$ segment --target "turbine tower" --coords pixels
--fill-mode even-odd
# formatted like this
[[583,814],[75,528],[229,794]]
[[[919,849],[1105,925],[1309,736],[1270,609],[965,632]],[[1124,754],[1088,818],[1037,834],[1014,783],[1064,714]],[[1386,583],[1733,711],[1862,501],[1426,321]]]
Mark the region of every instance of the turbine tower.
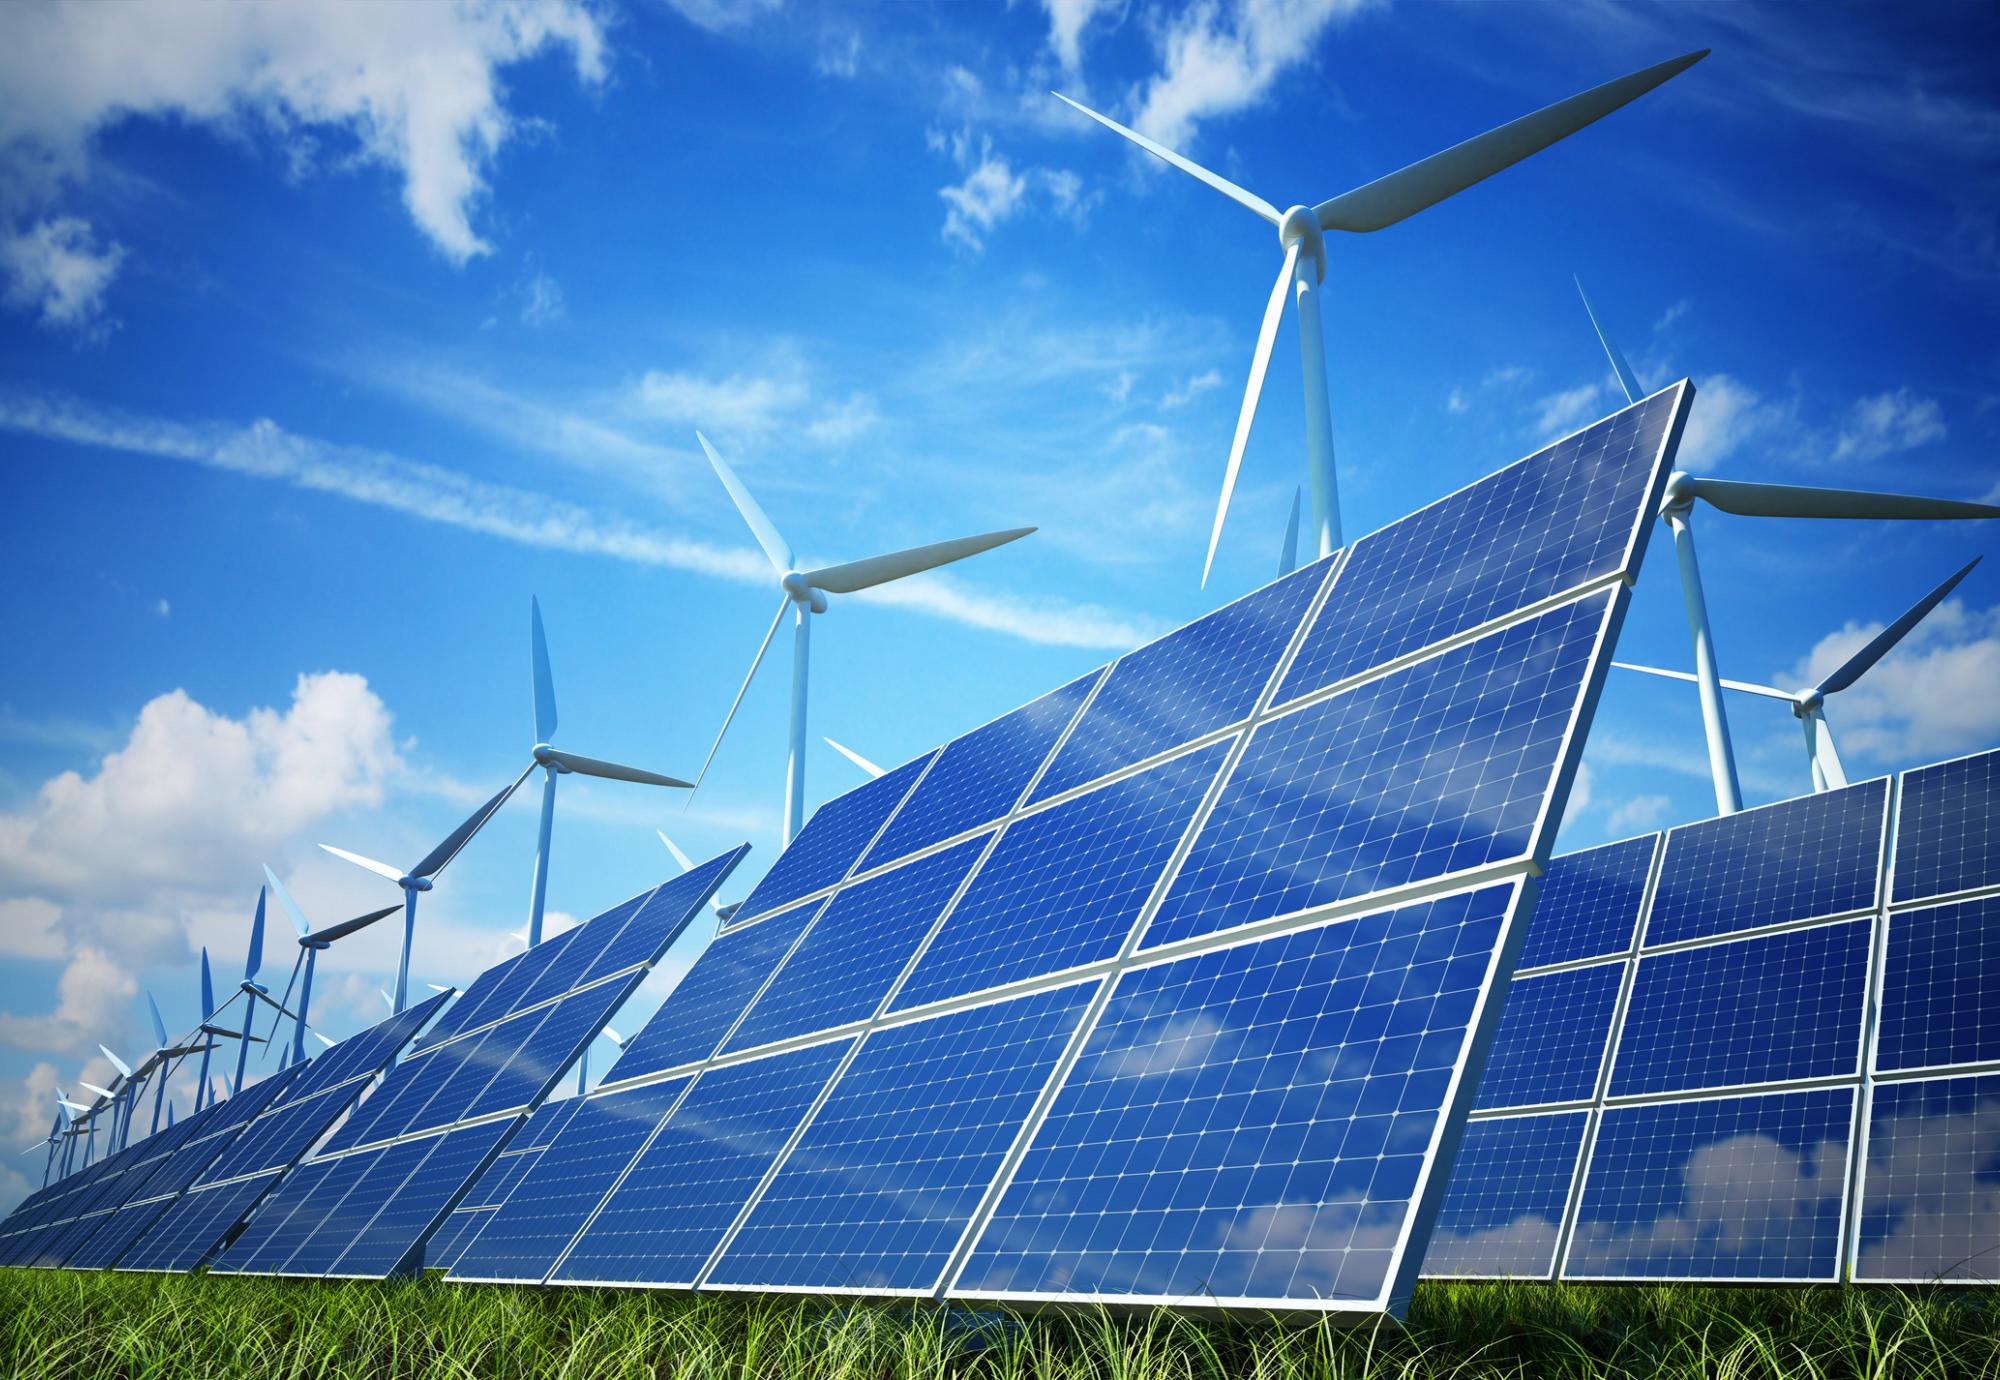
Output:
[[1326,270],[1325,231],[1365,233],[1391,226],[1517,163],[1643,95],[1706,56],[1706,49],[1664,62],[1568,98],[1314,206],[1296,205],[1281,213],[1275,205],[1144,136],[1055,92],[1057,98],[1246,208],[1276,228],[1283,260],[1266,306],[1227,465],[1202,577],[1205,588],[1238,474],[1287,293],[1296,302],[1304,392],[1311,513],[1310,544],[1321,557],[1343,545],[1318,294]]
[[297,933],[298,954],[280,1006],[287,1005],[294,984],[298,984],[303,966],[303,982],[300,986],[299,1006],[294,1017],[294,1033],[284,1067],[304,1059],[303,1039],[308,1026],[310,1001],[317,953],[330,947],[333,942],[359,931],[396,912],[401,907],[393,905],[362,915],[315,933],[300,908],[272,870],[266,864],[264,871],[270,891],[275,894],[291,920]]
[[[1754,683],[1725,679],[1718,682],[1725,689],[1786,702],[1803,726],[1809,768],[1816,793],[1847,786],[1848,782],[1824,714],[1825,699],[1851,686],[1875,666],[1945,598],[1979,562],[1977,556],[1932,590],[1829,675],[1809,689],[1789,691]],[[1698,684],[1698,678],[1691,673],[1614,660],[1617,668]]]
[[[1672,533],[1695,664],[1693,679],[1697,685],[1718,814],[1733,814],[1743,807],[1721,690],[1722,682],[1707,610],[1692,527],[1695,502],[1701,501],[1720,511],[1741,516],[1824,519],[1925,520],[1987,519],[2000,517],[2000,506],[1975,502],[1823,487],[1780,485],[1699,477],[1677,470],[1669,476],[1659,514]],[[1627,362],[1603,326],[1579,279],[1576,284],[1586,310],[1628,403],[1646,396]]]
[[1024,527],[949,540],[803,572],[797,569],[793,551],[727,463],[698,431],[697,438],[720,479],[778,576],[784,597],[695,782],[697,789],[787,609],[795,615],[795,636],[783,842],[787,846],[802,826],[804,809],[804,758],[806,735],[810,616],[827,610],[826,595],[854,593],[964,559],[1028,535],[1037,529]]

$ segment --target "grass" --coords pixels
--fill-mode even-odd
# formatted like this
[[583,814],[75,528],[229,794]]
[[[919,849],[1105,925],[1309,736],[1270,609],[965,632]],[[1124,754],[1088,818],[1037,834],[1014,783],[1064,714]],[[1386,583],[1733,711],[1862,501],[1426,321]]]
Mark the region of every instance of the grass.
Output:
[[954,1342],[938,1312],[826,1306],[809,1301],[447,1286],[434,1280],[391,1285],[0,1270],[0,1363],[9,1377],[505,1377],[819,1377],[882,1380],[903,1376],[1023,1380],[1327,1380],[1519,1377],[1926,1377],[2000,1380],[2000,1309],[1989,1293],[1437,1284],[1420,1287],[1406,1324],[1345,1330],[1265,1319],[1198,1320],[1173,1312],[1044,1314],[992,1330],[983,1350]]

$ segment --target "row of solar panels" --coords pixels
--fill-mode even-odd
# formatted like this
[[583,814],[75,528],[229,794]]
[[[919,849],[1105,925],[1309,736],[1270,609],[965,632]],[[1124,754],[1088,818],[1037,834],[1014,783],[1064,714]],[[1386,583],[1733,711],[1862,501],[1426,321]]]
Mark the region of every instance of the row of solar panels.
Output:
[[2000,751],[1559,857],[1550,864],[1425,1264],[1430,1275],[1739,1281],[2000,1281]]

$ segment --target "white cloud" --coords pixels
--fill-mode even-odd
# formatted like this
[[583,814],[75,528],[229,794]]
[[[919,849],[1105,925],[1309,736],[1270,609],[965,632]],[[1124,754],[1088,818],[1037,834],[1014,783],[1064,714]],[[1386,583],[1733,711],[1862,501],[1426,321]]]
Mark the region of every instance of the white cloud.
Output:
[[1217,369],[1210,369],[1189,378],[1179,387],[1169,390],[1161,399],[1161,408],[1171,410],[1183,407],[1204,393],[1219,387],[1224,380]]
[[171,605],[167,599],[161,598],[156,602],[155,611],[159,617],[168,619],[171,615]]
[[843,36],[828,35],[814,61],[814,70],[822,75],[850,79],[856,76],[859,69],[862,44],[859,31],[850,30]]
[[1936,400],[1916,397],[1907,386],[1901,388],[1858,400],[1837,429],[1830,457],[1835,462],[1872,460],[1915,448],[1944,437],[1947,432]]
[[523,302],[520,312],[520,319],[524,324],[540,327],[560,319],[565,313],[565,302],[559,284],[546,273],[537,271],[527,280],[522,289]]
[[98,1042],[113,1043],[127,1026],[127,1014],[138,987],[126,966],[96,947],[76,950],[57,981],[55,1009],[42,1015],[0,1014],[0,1045],[43,1052],[89,1050]]
[[1566,807],[1565,818],[1581,816],[1592,804],[1595,785],[1595,775],[1590,763],[1580,763],[1572,785]]
[[4,274],[6,302],[17,309],[34,313],[42,326],[87,332],[104,327],[104,295],[127,254],[123,246],[113,241],[100,248],[90,224],[71,215],[42,220],[25,229],[0,235],[0,274]]
[[1592,383],[1551,394],[1539,399],[1534,405],[1538,412],[1535,428],[1539,434],[1550,439],[1573,430],[1578,424],[1595,415],[1595,406],[1601,390],[1600,385]]
[[1469,404],[1462,388],[1454,387],[1449,394],[1446,402],[1447,410],[1455,414],[1461,414],[1469,410]]
[[805,426],[805,432],[809,439],[824,446],[835,447],[849,445],[874,428],[881,421],[873,399],[865,393],[854,392],[843,402],[833,406]]
[[643,375],[635,392],[639,407],[660,420],[746,438],[762,437],[806,403],[810,394],[802,377],[792,376],[732,374],[715,380],[687,372],[652,370]]
[[1657,829],[1665,820],[1671,807],[1671,800],[1663,794],[1645,794],[1632,797],[1615,806],[1608,814],[1606,826],[1608,832],[1614,835],[1636,834]]
[[603,29],[593,9],[580,0],[472,0],[397,6],[356,6],[335,1],[217,5],[157,1],[108,13],[90,6],[14,6],[0,60],[0,87],[9,93],[0,113],[0,140],[11,184],[0,191],[16,203],[55,196],[63,183],[86,176],[92,139],[103,130],[132,117],[170,118],[217,127],[233,134],[266,133],[280,141],[295,171],[315,165],[321,141],[330,131],[351,146],[335,164],[376,163],[401,175],[405,208],[427,238],[457,264],[490,249],[471,225],[471,211],[486,193],[488,168],[517,127],[504,104],[497,70],[551,50],[568,51],[579,81],[603,80]]
[[66,952],[66,944],[59,928],[63,908],[44,898],[33,896],[17,896],[0,899],[0,955],[31,959],[53,960],[62,958]]
[[690,22],[710,32],[721,32],[741,28],[782,8],[785,0],[667,0],[669,6]]
[[[1852,686],[1827,699],[1826,715],[1850,775],[1856,759],[1884,765],[1943,758],[1990,745],[2000,734],[2000,698],[1992,690],[2000,681],[2000,605],[1976,610],[1954,597],[1939,606],[1891,652]],[[1786,684],[1813,685],[1830,674],[1881,631],[1885,623],[1856,621],[1822,638],[1803,661],[1784,672]]]
[[1013,216],[1020,209],[1029,184],[1025,176],[1015,173],[1006,159],[992,152],[989,143],[962,182],[942,188],[939,194],[948,207],[942,234],[949,241],[955,241],[973,253],[983,249],[985,237],[995,226]]
[[1049,19],[1049,43],[1067,73],[1074,75],[1080,70],[1083,33],[1097,16],[1115,9],[1115,0],[1043,0]]
[[1729,375],[1719,374],[1700,379],[1675,463],[1679,468],[1695,473],[1713,472],[1748,444],[1774,445],[1796,426],[1794,407],[1765,402],[1756,390]]
[[1321,34],[1331,25],[1368,7],[1368,0],[1238,0],[1229,4],[1198,0],[1166,25],[1159,38],[1164,70],[1146,82],[1133,123],[1142,132],[1168,146],[1184,150],[1192,142],[1200,120],[1234,113],[1258,104],[1281,74],[1310,58]]

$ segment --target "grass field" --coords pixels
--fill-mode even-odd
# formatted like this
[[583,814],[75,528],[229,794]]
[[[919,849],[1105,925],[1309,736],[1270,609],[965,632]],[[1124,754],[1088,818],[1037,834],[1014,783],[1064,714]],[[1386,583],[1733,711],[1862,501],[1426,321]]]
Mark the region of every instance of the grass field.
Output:
[[1452,1285],[1420,1287],[1406,1326],[1343,1330],[1262,1320],[1196,1321],[1181,1315],[1046,1314],[989,1330],[980,1348],[949,1334],[940,1314],[762,1300],[696,1299],[632,1292],[538,1291],[421,1283],[376,1285],[0,1270],[0,1326],[5,1326],[4,1371],[9,1377],[346,1376],[612,1377],[992,1377],[996,1380],[1248,1380],[1317,1377],[1951,1377],[2000,1377],[2000,1302],[1991,1294]]

